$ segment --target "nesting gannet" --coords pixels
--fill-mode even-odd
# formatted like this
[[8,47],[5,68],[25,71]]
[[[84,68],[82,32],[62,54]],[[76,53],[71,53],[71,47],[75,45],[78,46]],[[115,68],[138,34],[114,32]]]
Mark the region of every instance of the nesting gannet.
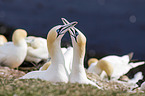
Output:
[[61,40],[63,36],[68,30],[70,28],[76,25],[78,23],[76,22],[72,22],[72,23],[65,25],[59,25],[52,28],[49,32],[47,36],[47,45],[49,54],[51,58],[51,63],[47,70],[43,71],[33,71],[28,73],[19,79],[28,79],[33,78],[37,79],[38,78],[44,80],[46,80],[52,82],[63,82],[67,83],[68,81],[68,75],[66,71],[65,64],[64,56],[63,56],[60,45],[61,41]]
[[28,46],[27,53],[27,57],[26,55],[25,61],[31,62],[35,62],[36,64],[40,62],[42,60],[48,61],[47,60],[49,57],[49,55],[47,47],[47,40],[43,38],[39,37],[29,36],[27,38],[26,36],[26,41]]
[[88,72],[93,73],[95,74],[96,68],[95,67],[98,62],[98,59],[94,58],[90,58],[88,61],[88,67],[89,65],[88,70]]
[[2,46],[0,46],[0,65],[5,66],[7,66],[11,68],[16,68],[20,65],[21,65],[25,58],[27,53],[27,45],[25,39],[26,35],[27,37],[27,32],[25,30],[21,29],[18,29],[14,31],[12,38],[12,42],[8,42],[6,43]]
[[[73,57],[72,68],[69,78],[69,82],[74,83],[86,84],[90,84],[99,88],[100,90],[100,87],[90,80],[88,79],[84,68],[84,60],[85,52],[86,42],[86,38],[82,32],[81,32],[77,29],[73,27],[73,30],[72,27],[69,31],[69,34],[70,32],[73,48]],[[62,18],[63,23],[65,24],[69,24],[69,23],[66,19]]]
[[105,71],[107,75],[108,79],[115,79],[115,80],[119,78],[121,76],[127,73],[130,69],[140,65],[144,64],[144,62],[130,63],[129,62],[131,58],[133,55],[133,53],[130,53],[130,54],[122,56],[118,56],[114,55],[107,56],[98,61],[98,63],[96,64],[94,72],[99,75],[101,75],[102,72]]
[[2,46],[5,42],[6,44],[7,40],[5,36],[4,35],[0,35],[0,46]]
[[98,61],[98,59],[96,58],[90,58],[88,61],[88,66],[91,66],[92,63],[97,63]]

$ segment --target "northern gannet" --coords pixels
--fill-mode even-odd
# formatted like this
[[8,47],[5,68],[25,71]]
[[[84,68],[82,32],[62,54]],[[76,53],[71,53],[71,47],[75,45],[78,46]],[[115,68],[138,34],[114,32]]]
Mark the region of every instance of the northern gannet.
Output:
[[27,53],[27,45],[25,39],[26,35],[27,37],[27,32],[25,30],[21,29],[18,29],[14,31],[12,38],[12,42],[8,42],[6,43],[2,46],[0,46],[0,65],[5,66],[7,66],[11,68],[16,68],[21,65],[25,58]]
[[46,60],[46,62],[49,57],[49,55],[47,47],[47,40],[43,38],[39,37],[29,36],[27,38],[26,36],[26,41],[28,46],[27,53],[27,57],[26,55],[25,61],[31,62],[35,62],[36,64],[40,62],[42,60]]
[[[118,56],[114,55],[107,56],[99,60],[95,67],[94,72],[99,75],[101,75],[104,70],[109,80],[111,79],[115,79],[115,80],[119,79],[119,77],[127,73],[130,69],[140,65],[144,64],[144,62],[130,63],[129,62],[133,55],[133,53],[130,53],[130,54],[122,56]],[[104,77],[104,74],[103,75]]]
[[68,75],[70,75],[72,68],[73,54],[73,47],[68,47],[66,52],[64,53],[65,65]]
[[97,63],[98,61],[98,59],[96,58],[90,58],[88,61],[88,66],[90,67],[92,63]]
[[5,36],[4,35],[0,35],[0,46],[2,46],[5,42],[6,44],[7,40]]
[[19,79],[28,79],[33,78],[37,79],[38,78],[44,80],[46,80],[52,82],[63,82],[67,83],[68,81],[68,76],[65,66],[65,62],[64,57],[62,53],[60,45],[61,41],[61,40],[63,36],[68,30],[70,28],[76,25],[78,23],[76,22],[72,22],[72,23],[65,25],[59,25],[52,28],[49,32],[47,36],[47,45],[49,54],[51,58],[51,63],[47,70],[43,71],[33,71],[28,73]]
[[[101,88],[97,85],[95,85],[97,84],[88,79],[84,68],[84,58],[85,54],[86,42],[86,38],[83,33],[74,27],[73,26],[73,30],[72,27],[69,31],[71,37],[73,48],[73,55],[72,68],[69,78],[69,82],[74,83],[86,84],[90,84],[99,88],[100,90]],[[69,24],[69,23],[66,19],[62,18],[63,23],[65,24]]]
[[[27,38],[26,36],[26,41],[28,46],[27,53],[27,57],[26,55],[25,61],[31,62],[35,62],[37,64],[41,61],[43,61],[41,60],[47,61],[48,58],[50,58],[47,47],[47,40],[45,38],[32,36],[28,36]],[[61,48],[63,55],[65,53],[67,49],[65,48]],[[46,63],[47,65],[47,62]]]
[[95,58],[91,58],[88,60],[88,64],[89,68],[88,66],[88,72],[96,74],[95,73],[96,69],[95,66],[97,65],[98,61],[99,60]]

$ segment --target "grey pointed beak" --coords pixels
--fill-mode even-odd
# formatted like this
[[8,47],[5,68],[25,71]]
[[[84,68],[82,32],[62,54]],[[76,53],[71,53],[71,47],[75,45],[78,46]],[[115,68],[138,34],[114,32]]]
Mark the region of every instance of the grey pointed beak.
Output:
[[[75,27],[73,25],[73,27],[69,29],[69,33],[71,36],[75,36],[75,30],[74,29]],[[63,23],[66,25],[66,24],[70,24],[69,23],[65,18],[61,18]]]
[[62,34],[66,33],[69,29],[75,26],[78,22],[74,21],[76,22],[72,22],[68,24],[62,25],[62,27],[60,31]]

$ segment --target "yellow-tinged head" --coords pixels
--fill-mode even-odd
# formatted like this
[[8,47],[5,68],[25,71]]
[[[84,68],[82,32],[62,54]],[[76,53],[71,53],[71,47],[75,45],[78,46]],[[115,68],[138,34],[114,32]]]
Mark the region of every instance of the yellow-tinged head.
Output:
[[27,32],[23,29],[16,29],[13,34],[12,39],[12,40],[14,44],[15,45],[19,45],[21,39],[25,39],[26,35],[27,37]]
[[80,54],[81,57],[85,55],[86,42],[86,38],[83,33],[81,33],[78,29],[74,28],[75,30],[75,34],[72,35],[76,35],[72,37],[75,37],[72,39],[76,39],[73,41],[77,43],[75,44],[77,44],[80,51],[79,50]]
[[59,25],[52,28],[49,32],[47,36],[47,41],[48,45],[50,43],[52,43],[59,38],[60,40],[62,37],[69,29],[77,24],[77,22],[72,22],[72,23],[64,25]]
[[113,74],[113,68],[112,64],[105,60],[99,60],[96,67],[100,68],[100,69],[105,71],[107,75],[109,80],[111,79],[111,75]]
[[98,62],[98,59],[96,58],[90,58],[88,61],[88,66],[89,66],[93,63]]
[[51,61],[50,61],[46,63],[42,66],[41,72],[42,71],[47,70],[51,63]]
[[75,30],[75,34],[74,34],[76,38],[76,42],[77,42],[79,46],[85,46],[86,44],[86,38],[84,34],[78,30],[79,29],[74,28]]
[[4,35],[0,35],[0,46],[7,42],[7,40],[5,36]]

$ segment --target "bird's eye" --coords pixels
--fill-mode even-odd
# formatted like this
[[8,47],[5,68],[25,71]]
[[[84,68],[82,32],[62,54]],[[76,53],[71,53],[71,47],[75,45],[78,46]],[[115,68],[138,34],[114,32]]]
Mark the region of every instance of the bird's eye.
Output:
[[75,30],[75,33],[76,37],[80,34]]
[[57,32],[58,33],[59,33],[63,27],[61,27],[55,31]]
[[58,29],[56,31],[58,34],[60,30]]
[[77,42],[77,37],[79,34],[75,29],[75,35],[72,37],[74,37],[76,42]]

